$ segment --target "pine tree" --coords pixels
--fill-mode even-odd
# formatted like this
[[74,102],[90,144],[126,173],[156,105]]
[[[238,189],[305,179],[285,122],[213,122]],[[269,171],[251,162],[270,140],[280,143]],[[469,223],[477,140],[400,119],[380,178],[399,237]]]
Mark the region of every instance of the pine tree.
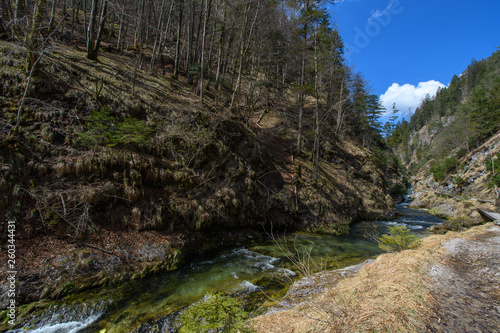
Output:
[[389,118],[391,125],[391,132],[395,130],[396,125],[395,121],[397,120],[399,111],[396,107],[396,103],[393,103],[392,108],[391,114]]

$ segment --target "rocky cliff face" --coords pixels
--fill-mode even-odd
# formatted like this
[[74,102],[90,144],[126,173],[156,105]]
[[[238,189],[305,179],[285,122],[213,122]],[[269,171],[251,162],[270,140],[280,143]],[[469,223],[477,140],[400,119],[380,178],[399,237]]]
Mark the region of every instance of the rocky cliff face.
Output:
[[412,206],[417,207],[426,207],[432,209],[437,213],[452,218],[460,216],[471,217],[475,219],[479,219],[479,215],[474,209],[478,207],[486,207],[491,209],[495,209],[495,200],[498,205],[498,193],[494,186],[489,184],[492,174],[486,167],[486,161],[495,158],[496,154],[500,151],[500,133],[497,133],[481,146],[467,154],[458,161],[458,167],[456,171],[450,174],[442,182],[437,182],[430,170],[430,162],[425,165],[417,174],[413,176],[413,186],[411,198],[413,199]]

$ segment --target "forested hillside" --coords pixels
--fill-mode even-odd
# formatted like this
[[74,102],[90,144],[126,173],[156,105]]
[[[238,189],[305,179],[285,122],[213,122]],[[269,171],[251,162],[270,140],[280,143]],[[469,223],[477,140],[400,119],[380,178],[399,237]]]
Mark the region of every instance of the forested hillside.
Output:
[[[357,220],[394,214],[394,203],[389,194],[400,194],[405,191],[398,161],[387,149],[379,133],[380,104],[363,77],[345,65],[343,42],[325,8],[326,1],[127,0],[62,0],[27,2],[5,0],[1,2],[0,132],[1,150],[0,210],[4,227],[7,220],[16,220],[20,253],[29,282],[23,288],[25,301],[42,297],[58,297],[69,291],[65,282],[72,281],[71,291],[175,267],[189,256],[248,240],[250,234],[268,229],[300,229],[337,234],[348,232],[350,224]],[[61,265],[48,263],[54,256]]]
[[[489,58],[478,61],[473,59],[471,63],[463,73],[452,78],[449,86],[438,91],[435,97],[426,97],[410,120],[399,123],[390,137],[389,142],[408,166],[416,181],[418,192],[427,192],[422,186],[433,191],[494,201],[499,199],[498,187],[500,183],[498,175],[500,150],[499,140],[500,120],[500,51],[496,51]],[[416,202],[420,205],[439,204],[432,196]],[[454,213],[449,207],[444,215],[453,217]]]
[[[473,59],[471,63],[460,76],[455,75],[452,79],[449,86],[438,91],[435,97],[426,97],[410,120],[398,124],[391,137],[390,143],[399,147],[401,154],[405,161],[415,163],[413,167],[416,171],[418,166],[433,158],[441,159],[448,156],[451,150],[459,149],[457,158],[461,158],[467,153],[481,145],[500,129],[500,66],[500,51],[496,51],[489,58],[478,61]],[[429,136],[432,136],[432,145],[429,137],[420,137],[419,131],[426,126],[428,127]]]

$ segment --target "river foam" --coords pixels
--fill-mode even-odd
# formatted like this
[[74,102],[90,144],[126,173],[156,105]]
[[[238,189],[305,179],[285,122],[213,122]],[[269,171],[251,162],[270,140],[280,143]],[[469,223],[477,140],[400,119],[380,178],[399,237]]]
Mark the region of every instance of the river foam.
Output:
[[41,326],[41,327],[29,330],[24,329],[9,331],[6,333],[19,333],[23,332],[36,333],[76,333],[83,329],[87,327],[98,320],[101,316],[101,314],[97,315],[93,315],[86,318],[78,321],[72,321],[60,323],[52,323]]

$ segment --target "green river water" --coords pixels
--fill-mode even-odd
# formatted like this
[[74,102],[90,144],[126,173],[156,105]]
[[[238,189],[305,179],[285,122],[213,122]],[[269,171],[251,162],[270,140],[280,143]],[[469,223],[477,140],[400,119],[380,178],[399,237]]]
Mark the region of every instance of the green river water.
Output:
[[[283,296],[293,280],[300,278],[300,273],[286,258],[282,251],[272,239],[262,243],[250,244],[244,248],[237,248],[223,252],[209,259],[194,262],[174,272],[160,274],[136,281],[132,281],[112,289],[100,289],[69,297],[53,304],[42,312],[24,319],[23,328],[9,331],[14,333],[27,331],[37,333],[85,333],[104,332],[108,333],[123,332],[175,332],[179,311],[203,298],[207,292],[221,292],[240,298],[244,303],[247,310],[255,314],[265,311],[265,306],[270,303],[268,296],[278,300]],[[311,256],[318,267],[325,269],[341,268],[360,263],[381,253],[376,245],[363,236],[376,228],[382,234],[389,225],[406,225],[421,238],[430,234],[424,229],[442,221],[422,211],[410,209],[403,205],[398,207],[403,216],[391,222],[368,221],[358,223],[352,227],[351,235],[341,237],[304,233],[297,233],[286,235],[287,245],[291,250],[311,249]]]

